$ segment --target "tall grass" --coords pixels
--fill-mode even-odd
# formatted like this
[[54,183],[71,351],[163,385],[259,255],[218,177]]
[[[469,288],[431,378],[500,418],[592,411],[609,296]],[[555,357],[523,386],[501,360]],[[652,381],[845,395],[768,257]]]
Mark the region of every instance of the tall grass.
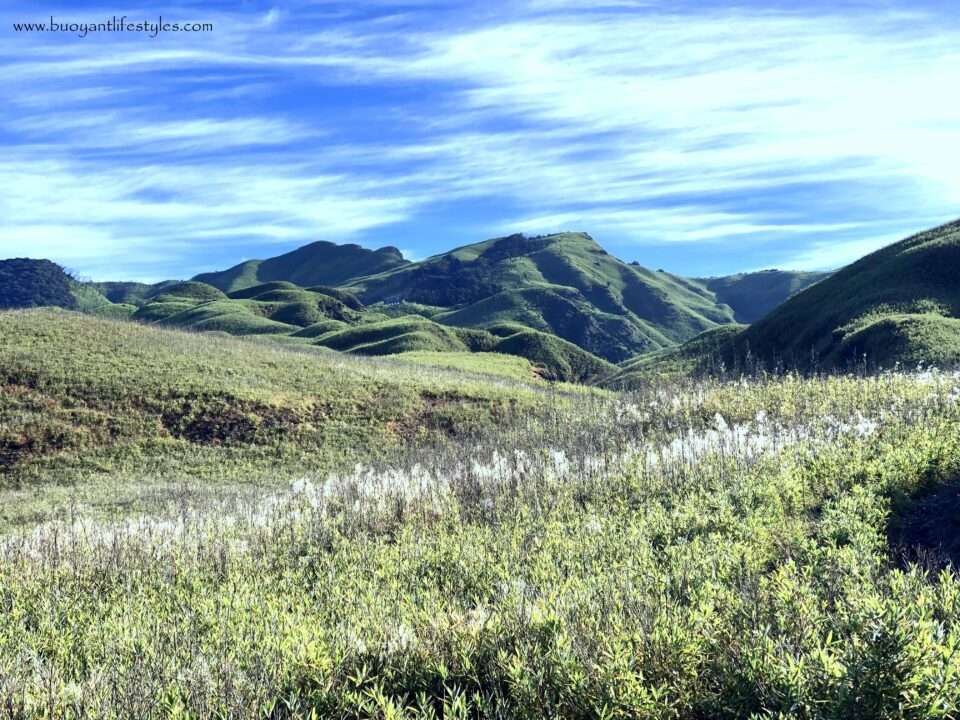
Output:
[[544,393],[538,409],[457,436],[432,435],[349,469],[291,475],[282,463],[275,468],[279,484],[188,494],[151,511],[104,521],[80,513],[7,533],[0,547],[0,715],[10,717],[539,718],[952,718],[960,712],[960,582],[947,557],[894,546],[888,529],[925,492],[960,482],[960,377],[930,371],[866,376],[660,383],[632,393]]

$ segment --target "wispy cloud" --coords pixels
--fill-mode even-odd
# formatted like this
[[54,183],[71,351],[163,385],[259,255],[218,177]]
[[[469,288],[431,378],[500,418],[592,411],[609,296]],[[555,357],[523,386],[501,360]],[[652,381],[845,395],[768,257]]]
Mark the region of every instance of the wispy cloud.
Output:
[[[190,1],[163,14],[215,22],[217,33],[144,39],[0,34],[0,58],[8,80],[0,90],[1,183],[14,190],[0,197],[4,221],[0,255],[43,251],[85,266],[123,270],[128,249],[164,248],[158,270],[186,275],[213,262],[205,247],[287,245],[319,238],[380,242],[395,224],[420,225],[418,255],[429,255],[447,243],[451,231],[469,215],[471,226],[537,232],[576,227],[643,261],[644,246],[672,247],[673,269],[704,273],[690,247],[704,243],[727,250],[727,270],[763,262],[814,267],[845,262],[882,241],[960,213],[960,100],[951,90],[960,72],[960,23],[933,6],[892,2],[868,11],[832,7],[797,9],[619,1],[592,6],[553,0],[504,3],[497,11],[428,3],[301,2],[276,6],[253,2],[234,12],[210,12]],[[76,10],[41,3],[33,15],[77,16]],[[119,13],[86,8],[87,20]],[[0,10],[7,27],[20,18]]]

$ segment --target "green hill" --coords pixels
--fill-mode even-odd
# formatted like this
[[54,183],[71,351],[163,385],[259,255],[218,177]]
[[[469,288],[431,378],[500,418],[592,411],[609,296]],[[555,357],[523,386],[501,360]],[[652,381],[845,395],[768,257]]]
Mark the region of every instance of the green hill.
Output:
[[358,277],[379,273],[409,264],[396,248],[386,247],[373,251],[354,244],[340,245],[323,241],[310,244],[283,255],[264,260],[249,260],[224,271],[207,273],[196,276],[195,280],[211,285],[229,293],[272,281],[286,281],[304,287],[320,285],[343,285]]
[[363,355],[384,355],[405,352],[430,351],[467,352],[468,348],[454,330],[417,316],[411,316],[377,322],[367,323],[354,327],[350,327],[321,336],[314,343],[339,351]]
[[169,280],[154,284],[120,281],[94,282],[83,283],[84,285],[96,291],[112,303],[140,306],[151,297],[163,291],[166,287],[178,284],[178,281]]
[[[99,307],[94,314],[116,316],[128,314],[136,321],[200,332],[219,332],[237,336],[256,335],[270,336],[286,344],[310,345],[357,355],[378,356],[406,353],[498,353],[511,355],[530,360],[543,378],[562,381],[582,381],[611,372],[613,367],[574,344],[523,325],[494,324],[498,334],[482,330],[442,324],[420,315],[392,317],[373,308],[365,308],[353,293],[324,286],[306,289],[285,281],[273,281],[226,294],[198,280],[166,286],[138,308],[132,306],[108,305],[116,313],[107,313]],[[389,305],[381,309],[401,307]]]
[[732,324],[711,329],[676,347],[641,355],[621,363],[616,371],[600,379],[599,385],[610,388],[628,388],[673,377],[716,371],[727,362],[732,344],[747,326],[740,324]]
[[60,266],[48,260],[21,258],[0,260],[0,309],[25,308],[45,306],[53,306],[72,309],[78,307],[78,298],[74,295],[72,280]]
[[843,367],[855,362],[888,367],[897,362],[951,364],[960,362],[960,220],[916,235],[871,254],[799,293],[736,338],[739,356],[748,352],[763,361],[806,369]]
[[497,353],[514,355],[525,358],[533,363],[543,377],[549,380],[572,382],[591,382],[607,376],[614,372],[615,366],[571,343],[549,334],[526,329],[506,336],[499,340],[492,350]]
[[232,293],[229,297],[217,288],[198,281],[191,281],[167,286],[158,294],[149,299],[133,313],[132,318],[141,322],[154,323],[196,331],[219,331],[234,335],[294,334],[305,328],[327,321],[354,322],[360,315],[335,297],[298,287],[290,283],[271,282]]
[[222,272],[200,274],[190,281],[69,283],[74,307],[90,314],[205,332],[270,336],[286,344],[311,344],[356,354],[379,355],[416,352],[503,352],[533,361],[547,378],[567,380],[611,375],[611,363],[670,350],[710,329],[758,317],[797,290],[821,278],[821,274],[774,271],[694,280],[624,262],[608,254],[587,233],[561,233],[544,236],[511,235],[463,246],[416,263],[407,262],[394,247],[370,251],[359,246],[317,242],[271,259],[247,261]]
[[[252,339],[237,339],[222,334],[198,335],[58,310],[43,309],[0,312],[0,475],[4,489],[23,482],[52,481],[50,485],[107,478],[114,494],[123,478],[138,482],[223,480],[229,467],[235,480],[248,483],[257,473],[269,478],[279,460],[320,468],[350,453],[354,461],[423,434],[456,432],[461,423],[494,422],[508,412],[533,408],[543,391],[521,383],[503,384],[506,372],[496,371],[497,383],[486,382],[479,363],[468,377],[452,369],[457,363],[434,359],[428,373],[410,363],[381,360],[377,363],[321,351],[306,345],[290,348]],[[3,508],[1,519],[17,508]]]
[[704,278],[694,280],[715,295],[717,303],[729,305],[733,310],[738,323],[751,323],[759,320],[796,293],[829,276],[830,273],[785,271],[781,270],[764,270],[759,272],[743,273],[727,276]]
[[719,324],[734,322],[732,309],[717,304],[710,290],[682,278],[628,264],[610,255],[585,233],[565,233],[538,237],[514,235],[465,246],[424,261],[351,282],[363,302],[402,302],[450,309],[434,318],[449,325],[481,328],[501,322],[518,322],[532,329],[549,332],[607,360],[620,361],[641,352],[668,347]]
[[[338,329],[319,336],[314,342],[318,345],[343,352],[368,356],[421,353],[442,353],[447,354],[490,353],[515,356],[529,361],[541,377],[551,380],[571,382],[582,382],[610,374],[615,367],[571,343],[551,335],[520,326],[495,325],[491,332],[445,326],[419,316],[408,316]],[[447,361],[454,365],[468,362],[464,359]],[[309,328],[299,334],[307,335]]]
[[[412,264],[391,247],[372,252],[355,245],[312,244],[273,259],[248,261],[223,272],[198,275],[195,280],[221,289],[235,299],[250,298],[268,288],[280,292],[306,287],[336,298],[355,311],[373,305],[371,320],[416,314],[448,326],[482,329],[506,322],[556,336],[608,361],[619,362],[645,353],[668,349],[718,325],[753,321],[802,288],[822,278],[824,274],[769,271],[714,278],[690,279],[624,262],[610,255],[586,233],[568,233],[531,237],[517,234],[463,246]],[[414,344],[429,351],[440,336],[431,330],[431,342],[422,336]]]

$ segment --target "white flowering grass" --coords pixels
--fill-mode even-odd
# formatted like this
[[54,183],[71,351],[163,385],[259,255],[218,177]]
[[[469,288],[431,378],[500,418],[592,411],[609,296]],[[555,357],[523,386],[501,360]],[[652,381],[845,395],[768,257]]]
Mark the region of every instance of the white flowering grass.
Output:
[[889,520],[913,494],[960,477],[960,411],[955,374],[927,371],[866,378],[784,378],[732,383],[687,383],[624,396],[588,396],[549,415],[472,438],[411,448],[392,462],[362,462],[335,472],[297,472],[272,485],[163,511],[103,521],[79,515],[6,534],[0,548],[0,711],[19,717],[398,717],[807,717],[954,717],[960,710],[960,581],[953,569],[905,562],[888,543]]

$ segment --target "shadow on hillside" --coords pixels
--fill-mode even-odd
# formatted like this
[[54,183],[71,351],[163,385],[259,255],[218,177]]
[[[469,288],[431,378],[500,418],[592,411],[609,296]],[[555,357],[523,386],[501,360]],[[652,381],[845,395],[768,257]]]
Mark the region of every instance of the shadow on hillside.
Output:
[[911,562],[933,571],[941,570],[949,565],[960,569],[960,477],[949,482],[919,491],[895,506],[889,525],[888,536],[889,545],[898,563],[903,566]]

